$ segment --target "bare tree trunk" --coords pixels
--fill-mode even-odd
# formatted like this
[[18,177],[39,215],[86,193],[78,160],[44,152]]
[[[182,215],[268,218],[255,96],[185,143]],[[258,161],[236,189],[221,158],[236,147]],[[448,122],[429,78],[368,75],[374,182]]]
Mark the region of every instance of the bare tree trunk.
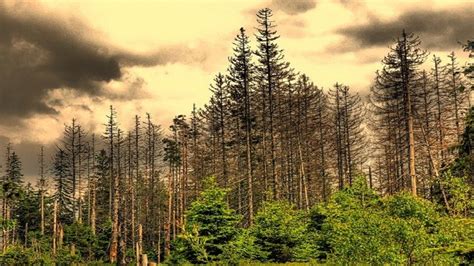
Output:
[[250,120],[250,103],[247,95],[246,111],[247,115],[246,116],[246,166],[247,176],[248,188],[247,192],[248,200],[248,212],[249,225],[252,225],[253,221],[254,212],[253,201],[253,186],[252,167],[251,156],[252,158],[251,151],[251,144],[250,137],[251,133]]
[[401,65],[402,69],[403,87],[406,99],[406,108],[407,112],[409,141],[409,172],[411,184],[411,191],[413,196],[417,196],[417,180],[415,170],[415,140],[413,126],[413,121],[412,98],[411,91],[408,82],[408,74],[409,76],[408,69],[406,39],[406,35],[403,31],[403,52]]
[[53,255],[56,255],[57,247],[57,241],[58,237],[57,234],[58,234],[57,230],[58,228],[57,223],[57,219],[58,205],[57,200],[55,200],[53,206],[53,228],[52,245],[52,249]]
[[309,209],[309,203],[307,187],[306,180],[305,168],[304,163],[301,145],[301,142],[298,138],[298,147],[300,163],[300,170],[301,174],[300,176],[301,188],[300,186],[301,191],[301,195],[304,201],[304,203],[303,208],[307,210]]
[[344,117],[345,145],[345,149],[347,164],[347,173],[349,181],[349,185],[352,185],[352,168],[353,166],[351,149],[350,136],[350,129],[349,131],[350,126],[349,121],[348,104],[349,104],[347,99],[348,95],[347,87],[345,87],[344,89],[343,87],[344,105]]
[[26,223],[25,226],[24,245],[26,248],[28,245],[28,223]]
[[171,233],[172,210],[173,194],[172,196],[173,186],[173,175],[172,171],[173,167],[171,161],[170,164],[170,174],[168,180],[168,209],[167,220],[165,228],[166,232],[165,233],[165,255],[166,257],[170,255],[170,251]]
[[139,250],[138,248],[139,254],[143,254],[143,228],[141,224],[139,224],[138,229],[138,244]]
[[[118,250],[118,246],[120,225],[119,216],[120,184],[119,175],[120,177],[120,156],[121,158],[120,149],[120,145],[121,133],[118,129],[117,136],[117,143],[118,147],[117,152],[117,171],[113,175],[113,186],[111,191],[111,195],[113,193],[112,218],[112,229],[110,245],[109,250],[109,259],[111,263],[117,262]],[[115,156],[112,152],[111,157]]]
[[45,167],[44,166],[44,148],[42,145],[40,152],[40,181],[39,179],[40,185],[40,212],[41,220],[40,225],[41,235],[44,236],[45,226],[45,222],[44,203],[44,199],[46,186],[46,182],[44,174]]
[[82,154],[83,150],[82,143],[82,134],[81,127],[79,124],[78,129],[78,148],[77,153],[78,153],[77,157],[78,167],[77,191],[78,203],[78,214],[77,221],[82,224],[82,195],[81,191],[82,179]]
[[95,159],[96,161],[95,154],[95,136],[93,133],[92,138],[92,150],[90,151],[92,156],[92,167],[93,175],[90,181],[90,198],[91,196],[90,203],[90,224],[93,236],[94,235],[96,234],[96,176],[94,170],[95,172]]
[[159,202],[158,205],[158,228],[157,245],[157,260],[158,266],[161,262],[161,231],[162,221],[161,216],[162,218],[161,211],[161,202]]
[[322,179],[323,185],[322,183],[323,201],[327,203],[327,198],[328,194],[327,189],[327,180],[325,167],[325,155],[324,142],[322,112],[322,96],[323,98],[322,92],[319,97],[318,110],[318,114],[319,134],[319,142],[321,157],[321,173]]
[[71,132],[71,152],[70,150],[71,156],[71,160],[72,188],[72,197],[73,219],[76,223],[78,219],[77,214],[77,171],[76,164],[77,156],[76,158],[77,153],[76,148],[76,128],[77,126],[75,122],[75,119],[72,119]]
[[344,186],[344,173],[343,169],[342,152],[343,147],[342,146],[341,120],[340,108],[339,89],[339,84],[336,84],[336,88],[335,103],[336,104],[335,109],[336,115],[335,119],[336,125],[336,146],[338,175],[339,185],[339,189],[342,189]]

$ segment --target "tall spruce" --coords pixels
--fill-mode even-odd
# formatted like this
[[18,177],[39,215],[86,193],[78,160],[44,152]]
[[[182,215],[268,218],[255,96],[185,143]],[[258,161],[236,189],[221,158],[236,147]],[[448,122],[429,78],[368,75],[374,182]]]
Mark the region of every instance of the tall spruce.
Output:
[[[257,62],[256,69],[256,79],[259,84],[261,103],[260,118],[262,126],[262,139],[263,175],[268,187],[268,172],[266,168],[267,164],[267,149],[269,148],[270,154],[270,174],[271,190],[275,199],[280,197],[280,179],[277,175],[276,163],[277,163],[275,131],[274,118],[276,110],[276,96],[282,88],[286,77],[289,65],[284,59],[283,51],[278,46],[277,41],[280,37],[275,29],[277,27],[272,19],[273,13],[268,7],[257,11],[257,23],[258,23],[256,36],[257,44],[257,49],[255,52]],[[269,147],[266,146],[269,138]]]

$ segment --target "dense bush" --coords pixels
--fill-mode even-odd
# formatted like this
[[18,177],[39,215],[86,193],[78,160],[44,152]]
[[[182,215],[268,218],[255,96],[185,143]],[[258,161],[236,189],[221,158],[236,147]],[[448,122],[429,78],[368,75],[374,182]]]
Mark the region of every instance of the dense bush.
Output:
[[[457,219],[438,211],[438,206],[428,201],[403,193],[388,197],[381,197],[368,187],[364,178],[360,177],[352,185],[334,194],[327,204],[316,205],[308,212],[299,211],[292,205],[284,201],[265,202],[255,217],[253,225],[245,229],[236,229],[238,218],[228,207],[225,201],[225,191],[213,185],[201,194],[201,198],[194,203],[188,212],[186,230],[175,243],[173,254],[169,263],[202,263],[217,261],[233,264],[245,261],[278,262],[301,261],[315,261],[319,263],[340,264],[448,264],[471,263],[474,249],[474,231],[472,219],[467,218]],[[461,207],[466,209],[466,195],[459,192],[458,199],[449,199],[464,202]]]
[[[360,178],[354,186],[336,193],[327,206],[317,206],[310,214],[311,220],[309,225],[312,230],[319,232],[320,238],[316,240],[320,252],[325,253],[321,258],[333,263],[342,264],[358,264],[362,263],[377,264],[391,263],[404,264],[422,264],[432,262],[459,263],[469,257],[473,253],[472,238],[473,230],[472,225],[460,223],[456,230],[447,221],[455,222],[460,221],[449,217],[442,217],[431,202],[402,193],[391,197],[381,198],[369,190],[365,185],[364,179]],[[461,243],[462,249],[453,247],[456,243]],[[459,254],[465,254],[457,257],[453,249]]]
[[193,202],[190,208],[186,214],[186,223],[185,230],[174,243],[174,248],[169,261],[172,263],[184,263],[185,261],[193,263],[205,263],[219,259],[223,253],[227,244],[235,238],[239,232],[238,226],[240,218],[228,205],[226,199],[226,191],[217,187],[214,178],[209,178],[206,182],[205,189],[200,195],[199,199]]
[[95,258],[95,251],[99,250],[97,237],[93,233],[90,227],[82,223],[74,223],[64,227],[64,244],[70,248],[74,247],[75,253],[85,261],[91,260]]
[[285,262],[290,261],[298,257],[298,253],[299,249],[305,241],[304,237],[306,228],[305,223],[306,217],[292,205],[284,201],[278,201],[276,202],[265,202],[256,216],[254,225],[249,229],[251,235],[255,238],[254,245],[261,255],[260,260],[266,261]]

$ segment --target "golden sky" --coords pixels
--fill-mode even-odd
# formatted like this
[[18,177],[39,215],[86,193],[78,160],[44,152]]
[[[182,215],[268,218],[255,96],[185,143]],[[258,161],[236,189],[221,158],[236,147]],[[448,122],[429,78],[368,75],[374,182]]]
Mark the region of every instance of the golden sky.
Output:
[[279,43],[292,67],[308,76],[320,87],[327,88],[338,82],[348,85],[355,91],[366,94],[381,60],[388,51],[389,44],[403,28],[420,35],[424,47],[431,53],[445,58],[449,52],[455,51],[463,65],[467,55],[462,52],[458,43],[474,37],[473,23],[474,1],[440,1],[430,0],[416,1],[298,0],[294,1],[278,0],[255,1],[217,0],[138,0],[133,1],[117,0],[64,0],[22,1],[0,0],[0,144],[10,141],[19,145],[54,143],[62,133],[63,125],[74,117],[89,130],[100,134],[109,105],[113,104],[118,111],[120,125],[125,129],[129,128],[135,114],[143,116],[148,112],[166,129],[175,114],[189,114],[194,103],[199,107],[206,103],[210,95],[208,88],[215,74],[227,71],[227,57],[231,55],[232,41],[241,26],[252,36],[256,26],[255,13],[259,8],[268,7],[273,9],[278,32],[281,36]]

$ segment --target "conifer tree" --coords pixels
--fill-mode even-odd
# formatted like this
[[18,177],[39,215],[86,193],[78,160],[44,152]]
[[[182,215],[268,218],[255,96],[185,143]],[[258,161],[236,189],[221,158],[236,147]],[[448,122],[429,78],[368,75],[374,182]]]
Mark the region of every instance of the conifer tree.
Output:
[[[253,156],[253,129],[255,126],[255,120],[252,105],[252,97],[254,93],[253,88],[253,80],[254,66],[251,61],[252,57],[252,53],[250,48],[249,39],[245,32],[245,28],[241,28],[240,33],[236,36],[234,41],[233,56],[229,58],[230,65],[228,71],[228,75],[230,95],[231,112],[237,126],[235,127],[238,132],[234,133],[238,147],[240,147],[240,143],[244,144],[245,148],[245,162],[247,186],[247,195],[248,217],[249,225],[253,220],[254,207],[253,198],[254,191],[253,168],[252,164]],[[245,141],[243,141],[240,132],[243,127]],[[236,156],[241,157],[239,148]],[[236,174],[241,171],[238,170]]]
[[68,162],[68,157],[65,151],[59,148],[58,148],[54,157],[53,164],[53,170],[55,182],[55,191],[53,197],[58,203],[59,217],[60,221],[65,222],[72,217],[69,215],[72,214],[73,209],[72,208],[72,183],[70,179],[70,166]]
[[[277,40],[280,38],[275,29],[276,25],[272,20],[273,12],[268,7],[257,11],[257,22],[258,24],[256,37],[257,41],[257,49],[255,53],[258,63],[256,67],[256,78],[260,86],[259,90],[261,102],[260,118],[262,127],[262,139],[263,175],[268,186],[268,173],[266,168],[267,152],[268,147],[270,152],[270,179],[272,192],[275,199],[279,199],[280,181],[277,176],[276,167],[277,162],[274,118],[276,110],[276,96],[281,88],[287,73],[289,64],[284,61],[283,51],[278,47]],[[266,144],[269,138],[269,147]]]
[[[400,183],[400,187],[405,187],[408,183],[414,196],[417,194],[417,184],[415,168],[415,145],[414,122],[416,110],[414,110],[414,95],[417,89],[417,83],[419,76],[418,68],[425,60],[427,53],[420,48],[420,40],[412,34],[407,34],[404,30],[388,54],[382,62],[384,66],[381,72],[378,72],[376,83],[372,90],[374,95],[373,100],[380,104],[377,108],[383,111],[382,115],[387,116],[384,121],[395,120],[395,124],[402,124],[404,127],[400,127],[398,136],[391,138],[392,143],[395,143],[397,157],[400,163],[397,167],[397,179],[401,179]],[[407,170],[409,178],[409,183],[405,179],[405,170]]]

